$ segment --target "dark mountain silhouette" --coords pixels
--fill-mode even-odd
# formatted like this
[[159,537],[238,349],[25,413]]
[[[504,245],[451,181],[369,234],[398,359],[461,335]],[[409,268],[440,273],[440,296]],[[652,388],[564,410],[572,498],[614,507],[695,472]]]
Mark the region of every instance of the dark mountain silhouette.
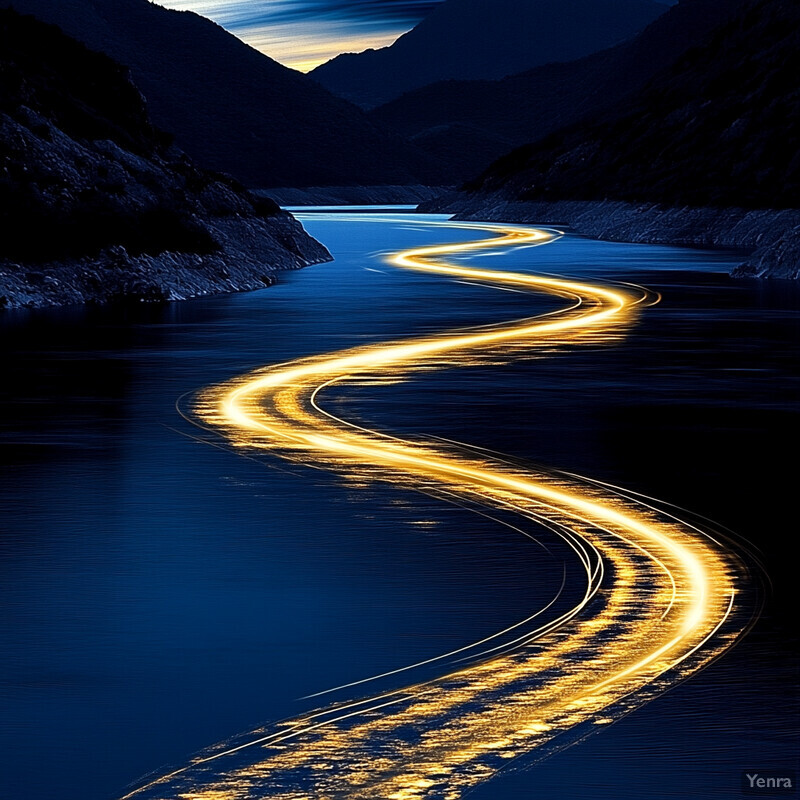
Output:
[[467,189],[480,192],[502,191],[505,196],[521,200],[616,200],[690,206],[736,206],[744,208],[800,208],[800,85],[797,68],[797,54],[800,50],[800,6],[793,0],[748,0],[736,6],[734,16],[685,53],[672,67],[656,76],[641,92],[586,123],[574,125],[504,156]]
[[386,48],[339,56],[314,70],[311,75],[331,91],[366,108],[374,107],[413,89],[446,79],[497,79],[554,61],[569,61],[610,46],[634,35],[665,10],[665,6],[650,0],[446,0],[410,31]]
[[447,159],[462,181],[474,177],[495,159],[515,147],[534,140],[617,103],[639,90],[656,74],[670,65],[685,51],[696,45],[736,7],[738,0],[684,0],[657,19],[636,37],[615,47],[566,64],[550,64],[498,81],[450,81],[438,83],[409,93],[371,112],[370,117],[380,124],[390,126],[436,156]]
[[167,299],[269,285],[274,269],[294,268],[329,258],[325,248],[306,234],[297,221],[271,201],[253,195],[232,178],[200,170],[149,121],[142,95],[129,79],[127,70],[106,56],[91,51],[54,27],[7,9],[0,9],[0,236],[0,305],[48,305],[133,296],[142,299]]
[[155,125],[175,135],[176,143],[205,167],[230,173],[251,186],[359,185],[398,184],[436,181],[440,177],[434,160],[368,121],[360,110],[327,92],[312,79],[282,66],[237,39],[212,22],[192,13],[169,10],[144,0],[10,0],[14,8],[60,26],[68,35],[130,67],[134,82],[145,95]]

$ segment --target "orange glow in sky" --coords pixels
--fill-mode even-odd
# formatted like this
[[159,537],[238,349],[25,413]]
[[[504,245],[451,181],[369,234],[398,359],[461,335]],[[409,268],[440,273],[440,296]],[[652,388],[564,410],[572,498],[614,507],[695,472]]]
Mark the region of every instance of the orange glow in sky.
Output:
[[172,9],[195,12],[213,20],[261,52],[289,67],[306,72],[340,54],[387,46],[417,23],[438,0],[306,0],[158,0],[159,4]]

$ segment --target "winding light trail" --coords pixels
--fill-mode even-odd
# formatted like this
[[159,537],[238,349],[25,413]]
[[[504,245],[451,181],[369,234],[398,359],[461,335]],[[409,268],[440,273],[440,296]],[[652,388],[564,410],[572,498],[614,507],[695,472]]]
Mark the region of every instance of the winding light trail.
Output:
[[450,674],[360,700],[339,703],[216,746],[184,766],[131,792],[125,797],[200,800],[245,800],[251,798],[393,800],[432,798],[455,800],[522,754],[541,755],[613,720],[704,665],[733,642],[745,626],[736,603],[743,567],[734,555],[708,535],[649,504],[587,479],[518,467],[455,444],[400,440],[347,422],[323,410],[322,398],[346,384],[398,382],[414,372],[546,354],[568,347],[610,345],[621,340],[652,296],[638,286],[608,287],[581,281],[475,268],[443,259],[485,249],[551,243],[558,235],[532,228],[442,223],[443,227],[476,228],[484,237],[469,242],[417,248],[393,255],[394,266],[505,288],[544,293],[567,301],[561,310],[530,319],[383,344],[363,346],[267,368],[204,391],[195,408],[201,419],[247,452],[266,450],[339,472],[361,484],[384,479],[478,508],[542,523],[563,539],[584,574],[584,587],[566,604],[559,592],[548,605],[502,633],[439,657]]

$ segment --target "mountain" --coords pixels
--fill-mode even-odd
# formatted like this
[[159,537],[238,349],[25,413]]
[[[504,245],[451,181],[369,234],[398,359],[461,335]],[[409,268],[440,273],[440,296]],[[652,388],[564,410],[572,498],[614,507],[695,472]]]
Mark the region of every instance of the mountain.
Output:
[[279,65],[208,20],[190,12],[169,10],[145,0],[10,0],[15,9],[61,27],[65,33],[130,68],[133,81],[145,95],[154,124],[174,135],[177,145],[206,168],[230,173],[253,187],[402,184],[435,182],[441,178],[434,160],[367,119],[359,109],[329,93],[310,78]]
[[576,124],[515,151],[496,162],[486,173],[467,187],[475,192],[502,189],[517,199],[618,200],[692,206],[736,206],[746,208],[800,208],[800,155],[797,145],[800,128],[800,84],[795,57],[800,50],[800,6],[793,0],[750,0],[739,6],[733,18],[713,31],[700,45],[688,51],[669,69],[656,76],[640,93],[586,123]]
[[569,63],[547,65],[497,81],[450,81],[434,84],[407,94],[370,112],[370,116],[377,124],[389,126],[438,158],[447,160],[457,179],[465,180],[475,176],[502,154],[615,104],[638,91],[659,72],[668,67],[684,52],[700,43],[710,31],[733,12],[740,0],[683,0],[653,22],[635,38],[603,51]]
[[149,122],[143,98],[123,67],[64,35],[57,27],[0,8],[0,229],[0,306],[57,305],[118,298],[169,299],[270,285],[276,269],[292,269],[331,258],[324,247],[306,234],[296,220],[272,202],[255,196],[229,177],[200,170]]
[[665,11],[665,6],[651,0],[446,0],[415,27],[388,47],[356,54],[341,55],[313,70],[311,76],[332,92],[366,108],[377,106],[412,90],[438,81],[452,79],[497,79],[551,62],[566,62],[610,46],[632,36]]
[[578,232],[607,239],[736,248],[751,254],[733,275],[800,279],[800,155],[796,146],[800,129],[800,84],[795,60],[800,47],[800,7],[792,0],[742,0],[731,7],[732,15],[638,92],[604,111],[502,157],[461,192],[426,205],[426,211],[457,213],[460,218],[570,225]]

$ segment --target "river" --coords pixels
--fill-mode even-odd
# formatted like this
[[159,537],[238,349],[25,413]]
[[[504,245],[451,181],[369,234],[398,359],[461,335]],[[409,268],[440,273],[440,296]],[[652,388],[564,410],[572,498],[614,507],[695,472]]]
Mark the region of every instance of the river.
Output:
[[[375,214],[309,212],[302,221],[337,257],[333,263],[283,275],[280,284],[262,292],[159,306],[8,313],[2,320],[6,373],[2,484],[4,637],[2,746],[7,758],[0,789],[8,797],[97,800],[122,795],[126,783],[232,734],[315,707],[308,694],[433,657],[493,634],[542,606],[563,577],[543,565],[540,551],[496,522],[397,486],[363,485],[273,457],[243,458],[184,419],[175,408],[199,390],[261,366],[368,343],[526,317],[557,308],[553,299],[400,270],[386,263],[386,253],[433,243],[474,239],[474,231],[438,227],[442,219],[387,212]],[[796,648],[788,621],[791,567],[781,550],[791,518],[793,479],[773,463],[797,422],[798,289],[784,283],[734,282],[726,275],[736,256],[685,249],[605,243],[567,236],[543,247],[480,252],[470,261],[486,267],[642,284],[663,296],[622,337],[536,358],[436,370],[392,387],[361,386],[341,397],[339,408],[386,431],[443,437],[623,486],[691,509],[756,546],[774,583],[761,621],[739,647],[679,687],[578,745],[471,791],[477,798],[572,797],[591,791],[595,797],[651,797],[731,797],[745,769],[787,768],[796,742],[787,695],[795,688]]]

